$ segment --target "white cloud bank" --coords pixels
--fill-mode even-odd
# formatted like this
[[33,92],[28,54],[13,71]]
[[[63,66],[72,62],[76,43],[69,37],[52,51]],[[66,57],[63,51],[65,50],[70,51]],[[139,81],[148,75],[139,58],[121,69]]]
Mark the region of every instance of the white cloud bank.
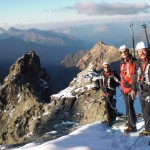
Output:
[[76,4],[72,7],[65,7],[68,9],[72,9],[77,11],[78,13],[82,14],[93,15],[91,16],[97,15],[99,16],[106,15],[110,16],[115,15],[135,15],[140,13],[144,13],[145,14],[149,13],[150,5],[145,3],[122,3],[118,2],[114,3],[102,3],[86,2],[81,2],[83,3],[78,3]]

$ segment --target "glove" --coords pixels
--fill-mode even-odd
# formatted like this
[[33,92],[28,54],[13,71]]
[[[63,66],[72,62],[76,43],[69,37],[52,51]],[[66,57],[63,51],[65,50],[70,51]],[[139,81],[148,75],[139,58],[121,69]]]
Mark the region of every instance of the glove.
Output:
[[108,97],[112,95],[109,93],[103,93],[103,96]]
[[136,95],[135,91],[131,90],[131,93],[130,93],[132,100],[135,100]]
[[123,84],[125,88],[130,88],[131,86],[129,83],[125,82]]
[[147,96],[145,99],[145,101],[150,102],[150,96]]
[[101,100],[104,101],[106,101],[107,97],[105,96],[101,96]]

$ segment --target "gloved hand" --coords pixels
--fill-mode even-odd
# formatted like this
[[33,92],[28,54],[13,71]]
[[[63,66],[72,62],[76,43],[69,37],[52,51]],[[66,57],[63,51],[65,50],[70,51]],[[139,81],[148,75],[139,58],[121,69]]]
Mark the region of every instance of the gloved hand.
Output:
[[111,95],[110,93],[103,93],[103,96],[108,97],[112,96]]
[[131,90],[131,93],[130,93],[132,100],[135,100],[136,95],[135,91]]
[[147,96],[145,99],[145,101],[150,102],[150,96]]
[[107,99],[107,97],[105,96],[101,96],[101,100],[104,101],[108,100]]
[[129,83],[125,82],[123,84],[125,88],[130,88],[131,86]]

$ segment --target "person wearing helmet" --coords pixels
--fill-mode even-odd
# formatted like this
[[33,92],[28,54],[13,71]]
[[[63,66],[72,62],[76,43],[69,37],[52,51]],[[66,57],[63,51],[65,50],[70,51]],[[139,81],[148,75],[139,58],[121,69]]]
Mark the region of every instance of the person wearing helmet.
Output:
[[123,131],[127,133],[134,132],[136,132],[137,131],[136,126],[136,122],[137,120],[135,111],[134,106],[134,102],[135,96],[134,98],[132,94],[131,96],[132,88],[132,82],[133,84],[132,75],[133,77],[136,61],[136,60],[130,53],[128,48],[124,45],[121,45],[119,49],[121,58],[120,69],[120,76],[121,80],[120,82],[121,92],[122,92],[124,96],[126,109],[127,121],[127,128]]
[[134,91],[138,91],[138,92],[140,99],[141,107],[143,116],[145,123],[145,129],[140,133],[138,134],[143,135],[150,136],[150,54],[148,53],[148,49],[145,43],[143,41],[138,43],[137,42],[136,49],[138,55],[138,59],[137,61],[135,70],[133,78],[133,86]]
[[107,119],[102,122],[105,123],[109,125],[110,127],[113,124],[116,119],[116,100],[112,97],[115,95],[116,91],[116,87],[119,86],[120,80],[119,75],[114,71],[110,68],[110,64],[108,62],[104,62],[102,66],[103,67],[103,71],[100,75],[99,79],[100,87],[103,93],[103,99],[105,102],[105,107],[107,118]]

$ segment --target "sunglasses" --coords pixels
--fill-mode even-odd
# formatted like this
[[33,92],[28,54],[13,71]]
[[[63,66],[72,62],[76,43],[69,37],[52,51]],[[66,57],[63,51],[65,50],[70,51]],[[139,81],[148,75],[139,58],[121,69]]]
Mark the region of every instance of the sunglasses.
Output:
[[129,51],[122,51],[119,53],[124,54],[122,53],[127,53]]

